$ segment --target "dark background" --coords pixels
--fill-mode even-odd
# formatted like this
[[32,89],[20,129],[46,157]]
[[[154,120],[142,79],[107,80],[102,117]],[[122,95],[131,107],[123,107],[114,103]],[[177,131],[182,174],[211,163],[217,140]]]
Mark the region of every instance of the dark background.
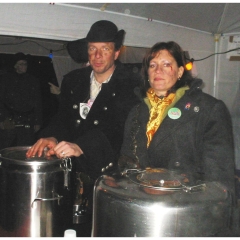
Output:
[[[55,72],[53,67],[52,60],[51,58],[42,56],[27,55],[28,57],[28,68],[27,72],[30,74],[34,75],[39,81],[41,88],[42,96],[43,118],[43,127],[45,127],[49,122],[52,117],[56,114],[58,107],[58,101],[57,96],[51,93],[50,90],[50,85],[47,83],[50,82],[54,84],[54,85],[58,86],[58,84]],[[14,59],[14,54],[0,54],[0,74],[4,74],[2,73],[9,71],[13,71]]]
[[[58,84],[55,72],[53,67],[52,58],[45,56],[41,56],[27,55],[28,61],[28,67],[27,72],[38,78],[41,88],[42,96],[43,118],[43,124],[42,128],[47,126],[52,117],[57,113],[59,103],[57,96],[50,92],[50,85],[47,83],[50,82],[57,86]],[[3,72],[13,71],[13,67],[15,63],[14,60],[14,54],[6,54],[0,53],[0,75],[5,73]],[[135,73],[140,74],[141,67],[141,63],[125,63],[124,65]]]

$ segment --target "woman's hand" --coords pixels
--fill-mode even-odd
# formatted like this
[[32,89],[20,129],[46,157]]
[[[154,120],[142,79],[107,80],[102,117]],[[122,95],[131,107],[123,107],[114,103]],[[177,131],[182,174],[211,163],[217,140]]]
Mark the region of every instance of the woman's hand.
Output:
[[63,158],[75,156],[76,157],[77,157],[84,153],[83,152],[79,146],[77,144],[64,141],[62,141],[54,147],[51,151],[51,152],[54,151],[54,152],[58,158]]

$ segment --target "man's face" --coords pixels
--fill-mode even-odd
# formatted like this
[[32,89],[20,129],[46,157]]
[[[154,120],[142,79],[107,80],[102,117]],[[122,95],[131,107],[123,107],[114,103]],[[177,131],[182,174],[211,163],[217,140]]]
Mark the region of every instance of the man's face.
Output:
[[96,74],[103,74],[107,72],[107,71],[111,72],[113,68],[114,70],[114,60],[116,60],[121,50],[115,51],[115,47],[113,42],[99,42],[95,43],[93,42],[89,42],[88,44],[88,48],[89,62]]
[[14,67],[17,73],[22,74],[26,72],[27,70],[27,65],[28,67],[27,62],[28,61],[23,60],[19,60],[15,65]]

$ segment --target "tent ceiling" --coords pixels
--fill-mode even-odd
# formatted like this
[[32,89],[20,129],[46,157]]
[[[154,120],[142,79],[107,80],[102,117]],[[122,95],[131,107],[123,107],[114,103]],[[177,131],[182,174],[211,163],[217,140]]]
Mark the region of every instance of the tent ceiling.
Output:
[[78,6],[91,8],[98,9],[102,11],[108,11],[126,15],[139,17],[147,19],[151,19],[154,21],[159,21],[168,23],[189,28],[214,34],[218,33],[222,34],[233,33],[240,33],[240,3],[104,3],[69,3],[67,4]]
[[[114,21],[118,27],[123,29],[127,32],[124,43],[127,46],[146,48],[150,47],[157,41],[165,41],[173,39],[177,36],[177,41],[181,44],[183,48],[194,49],[198,51],[202,49],[202,45],[196,42],[204,42],[204,47],[205,55],[212,51],[214,45],[211,42],[213,34],[219,33],[223,35],[240,35],[240,3],[82,3],[0,3],[0,12],[2,17],[0,23],[0,49],[2,53],[13,53],[20,51],[37,55],[48,55],[50,50],[54,50],[54,56],[69,56],[65,48],[66,42],[85,37],[91,26],[94,22],[103,19]],[[24,45],[21,43],[26,40],[33,40],[35,44],[29,42]]]

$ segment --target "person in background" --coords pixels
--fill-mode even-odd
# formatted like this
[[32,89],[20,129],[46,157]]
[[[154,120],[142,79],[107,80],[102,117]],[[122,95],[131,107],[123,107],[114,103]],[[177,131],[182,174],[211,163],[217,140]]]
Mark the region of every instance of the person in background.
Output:
[[27,146],[32,145],[35,141],[35,133],[40,129],[42,122],[42,113],[41,90],[38,80],[27,72],[28,66],[28,61],[27,56],[23,53],[19,52],[14,55],[14,71],[5,73],[6,74],[1,75],[0,86],[0,139],[1,144],[0,149],[15,146]]
[[[59,97],[59,95],[61,92],[61,88],[58,86],[57,86],[50,82],[47,83],[50,85],[50,92],[58,97]],[[86,59],[86,56],[83,57],[85,58],[80,57],[82,58],[76,56],[77,58],[78,59],[72,58],[75,59],[76,62],[81,61],[82,61],[82,59]],[[87,63],[82,63],[81,69],[83,67],[85,67],[89,66],[89,62],[85,62]],[[75,54],[76,54],[76,51],[75,51],[71,49],[72,50],[68,49],[70,50],[69,53],[70,55]],[[79,43],[79,40],[78,41]]]
[[[59,111],[54,122],[42,131],[42,137],[26,152],[26,157],[41,156],[45,147],[48,147],[47,156],[54,155],[60,158],[73,157],[73,164],[76,164],[76,172],[80,172],[86,174],[89,184],[84,189],[85,196],[88,200],[88,206],[91,212],[92,205],[93,185],[96,179],[101,175],[112,171],[117,168],[117,160],[119,155],[123,137],[124,123],[131,108],[140,101],[134,93],[134,88],[140,84],[140,75],[137,75],[127,69],[118,59],[121,47],[123,42],[125,31],[119,30],[115,24],[109,21],[101,20],[93,24],[85,39],[78,40],[73,42],[75,50],[81,45],[83,56],[87,52],[87,54],[90,66],[75,70],[64,76],[61,87]],[[90,232],[86,235],[91,236]]]
[[52,94],[59,95],[61,93],[60,89],[61,88],[57,86],[50,82],[48,83],[50,86],[50,91]]
[[126,121],[123,144],[121,150],[121,155],[118,162],[119,167],[119,171],[123,173],[127,169],[166,168],[176,173],[186,175],[190,183],[195,183],[199,181],[216,181],[222,183],[229,191],[232,195],[233,199],[233,206],[236,207],[235,194],[234,169],[235,171],[233,137],[231,119],[228,109],[223,102],[205,93],[201,90],[202,80],[193,78],[190,72],[184,69],[185,63],[184,54],[181,48],[175,41],[156,43],[144,57],[142,69],[143,74],[144,84],[138,91],[138,95],[141,99],[141,103],[136,105],[131,111]]

